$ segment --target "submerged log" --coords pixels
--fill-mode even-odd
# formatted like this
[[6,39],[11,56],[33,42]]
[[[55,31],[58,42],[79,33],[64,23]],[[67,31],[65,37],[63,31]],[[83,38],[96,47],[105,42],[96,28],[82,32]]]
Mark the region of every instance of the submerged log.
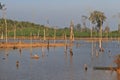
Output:
[[93,67],[94,70],[107,70],[116,71],[118,75],[119,73],[120,75],[120,67]]
[[116,67],[93,67],[94,70],[112,70],[117,71],[117,69],[120,69],[120,68]]

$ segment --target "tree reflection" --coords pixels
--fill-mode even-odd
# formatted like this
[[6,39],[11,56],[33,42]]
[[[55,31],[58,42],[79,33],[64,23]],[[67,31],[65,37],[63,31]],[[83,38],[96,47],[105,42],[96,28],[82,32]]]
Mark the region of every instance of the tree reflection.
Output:
[[20,56],[22,56],[22,48],[19,49]]
[[70,52],[70,80],[74,80],[74,78],[73,78],[74,76],[73,73],[74,75],[73,70],[74,72],[73,67],[73,52],[71,47]]
[[44,47],[40,48],[42,49],[42,58],[46,57],[45,56]]
[[73,52],[71,52],[70,55],[70,63],[72,66],[73,62]]
[[19,69],[19,61],[16,61],[16,68]]
[[46,55],[45,54],[44,47],[41,47],[42,51],[42,59],[44,59]]
[[5,51],[5,58],[2,58],[7,61],[8,61],[8,56],[9,56],[8,52],[8,48],[6,48]]

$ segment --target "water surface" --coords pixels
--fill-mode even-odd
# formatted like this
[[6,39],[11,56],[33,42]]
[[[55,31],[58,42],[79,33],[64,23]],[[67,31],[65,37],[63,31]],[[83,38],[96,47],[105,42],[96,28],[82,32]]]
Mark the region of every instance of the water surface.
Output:
[[[68,46],[67,51],[66,53],[64,47],[52,47],[48,49],[44,47],[42,49],[41,47],[35,48],[27,48],[23,48],[21,52],[17,49],[13,50],[14,49],[0,49],[0,80],[119,80],[115,71],[96,70],[93,70],[93,67],[96,66],[101,66],[105,67],[110,66],[115,66],[117,65],[113,62],[114,60],[116,55],[120,53],[119,45],[118,41],[113,41],[103,42],[104,52],[99,52],[98,47],[98,43],[93,42],[95,43],[84,41],[80,41],[80,40],[74,42],[74,46],[72,47],[73,55],[71,55],[69,51],[70,49]],[[35,55],[33,54],[37,54],[41,57],[38,59],[31,59],[31,55]],[[84,68],[85,63],[87,65],[88,69],[86,72]],[[16,65],[16,61],[19,61],[19,65]],[[110,53],[109,51],[110,49]]]

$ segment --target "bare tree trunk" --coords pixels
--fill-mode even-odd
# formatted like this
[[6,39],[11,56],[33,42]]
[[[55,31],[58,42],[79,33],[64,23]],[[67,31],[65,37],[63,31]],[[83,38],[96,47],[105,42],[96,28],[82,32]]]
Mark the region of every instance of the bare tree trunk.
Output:
[[14,24],[14,41],[16,38],[16,26]]
[[54,43],[55,45],[56,35],[56,28],[54,28]]
[[6,31],[5,38],[7,44],[7,26],[6,15],[5,17],[6,13],[6,11],[5,13],[6,9],[1,10],[3,11],[3,17],[5,24],[5,33]]
[[102,48],[102,41],[103,40],[99,39],[99,48]]
[[31,43],[30,41],[31,46],[30,51],[30,56],[32,56],[32,32],[30,33],[31,39]]
[[7,42],[7,22],[5,18],[5,26],[6,30],[5,28],[6,32],[6,44]]
[[44,29],[44,42],[46,39],[45,28]]
[[100,26],[99,35],[99,47],[101,50],[102,46],[102,26]]
[[1,38],[1,39],[5,38],[3,37],[3,33],[2,31]]

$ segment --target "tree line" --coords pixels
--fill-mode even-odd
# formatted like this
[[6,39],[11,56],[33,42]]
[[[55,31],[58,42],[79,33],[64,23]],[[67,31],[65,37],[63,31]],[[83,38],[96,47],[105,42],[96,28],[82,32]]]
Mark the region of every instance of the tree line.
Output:
[[[78,23],[79,24],[74,25],[74,37],[90,37],[92,32],[92,36],[96,37],[101,36],[105,37],[106,35],[110,37],[120,36],[118,33],[120,32],[120,23],[118,26],[118,30],[114,31],[110,31],[110,27],[108,25],[104,27],[106,28],[105,29],[101,28],[103,27],[103,24],[106,19],[106,17],[104,13],[100,11],[93,11],[88,17],[83,15],[82,18],[82,24]],[[54,32],[56,29],[56,36],[63,36],[65,32],[68,38],[70,35],[70,30],[69,26],[64,28],[58,28],[58,27],[56,28],[51,26],[51,27],[49,26],[37,24],[31,22],[23,21],[19,21],[7,19],[6,22],[7,20],[7,27],[8,31],[7,32],[8,36],[14,36],[14,31],[16,31],[16,36],[30,36],[30,33],[32,33],[32,35],[41,36],[43,37],[44,36],[43,32],[44,34],[44,28],[48,34],[45,36],[52,37],[54,36]],[[0,35],[4,34],[5,36],[5,23],[3,18],[1,19],[0,20]],[[95,26],[91,26],[91,24],[89,28],[86,24],[86,19],[87,19]]]

